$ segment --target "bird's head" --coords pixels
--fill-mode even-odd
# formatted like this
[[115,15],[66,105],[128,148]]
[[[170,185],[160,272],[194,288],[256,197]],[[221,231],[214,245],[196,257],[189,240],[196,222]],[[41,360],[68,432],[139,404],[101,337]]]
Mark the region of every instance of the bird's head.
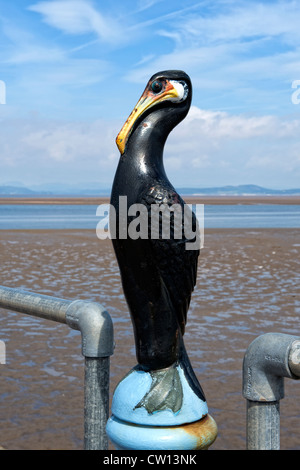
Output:
[[186,115],[190,107],[192,95],[192,87],[190,78],[185,72],[176,70],[170,70],[157,73],[151,77],[141,97],[116,138],[117,145],[121,154],[123,154],[128,140],[133,130],[145,115],[157,109],[167,108],[172,111],[173,119],[170,119],[170,112],[169,115],[169,122],[174,121],[170,127],[173,127],[181,121]]

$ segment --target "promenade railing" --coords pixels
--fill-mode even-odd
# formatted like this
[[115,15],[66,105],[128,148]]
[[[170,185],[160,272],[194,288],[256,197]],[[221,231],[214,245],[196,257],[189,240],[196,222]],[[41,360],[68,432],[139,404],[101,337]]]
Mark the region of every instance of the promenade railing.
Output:
[[284,396],[284,378],[300,379],[300,337],[281,333],[266,333],[256,338],[249,346],[245,354],[243,364],[243,395],[247,402],[247,419],[246,444],[248,450],[280,450],[280,401]]
[[[71,328],[81,332],[82,348],[82,353],[85,359],[84,390],[84,450],[108,450],[108,440],[106,432],[106,424],[109,417],[109,381],[110,357],[114,351],[113,325],[109,313],[98,303],[81,300],[67,300],[34,293],[27,291],[0,286],[0,308],[38,317],[66,324]],[[243,364],[243,395],[247,402],[247,419],[246,442],[247,450],[280,450],[280,401],[284,396],[284,378],[300,379],[300,337],[281,333],[267,333],[256,338],[249,346],[245,354]]]
[[84,384],[84,433],[83,446],[85,450],[107,450],[109,446],[105,428],[109,415],[109,393],[110,357],[113,353],[114,346],[112,321],[108,312],[99,303],[81,300],[67,300],[7,287],[0,286],[0,308],[38,317],[56,322],[67,324],[70,328],[81,331],[82,353],[85,359]]

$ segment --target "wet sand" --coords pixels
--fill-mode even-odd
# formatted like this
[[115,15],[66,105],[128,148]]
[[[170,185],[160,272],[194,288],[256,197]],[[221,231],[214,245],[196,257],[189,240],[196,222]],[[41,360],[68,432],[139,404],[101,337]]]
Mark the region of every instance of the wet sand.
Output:
[[[294,205],[300,205],[300,196],[276,196],[274,195],[270,196],[264,195],[234,196],[195,196],[183,195],[185,202],[189,204],[191,203],[224,205],[243,204],[271,204]],[[84,197],[80,196],[76,197],[54,197],[0,197],[0,204],[55,204],[78,205],[86,204],[89,205],[97,205],[109,203],[110,199],[109,197]]]
[[[246,403],[242,395],[242,364],[245,351],[252,340],[263,333],[276,332],[299,335],[300,294],[299,281],[300,229],[230,229],[224,230],[206,230],[204,246],[199,264],[197,285],[191,303],[185,337],[185,342],[192,364],[205,392],[210,412],[218,424],[219,434],[211,450],[244,450],[246,443]],[[83,438],[83,363],[79,333],[64,325],[0,309],[0,339],[6,343],[6,364],[0,366],[0,445],[7,449],[81,449]],[[89,299],[99,302],[107,308],[113,320],[116,348],[111,360],[111,393],[118,382],[136,363],[132,328],[122,291],[118,269],[110,241],[97,239],[95,230],[34,230],[0,230],[0,255],[1,265],[0,284],[69,299]],[[281,449],[300,449],[300,417],[299,382],[285,379],[285,397],[281,402]]]

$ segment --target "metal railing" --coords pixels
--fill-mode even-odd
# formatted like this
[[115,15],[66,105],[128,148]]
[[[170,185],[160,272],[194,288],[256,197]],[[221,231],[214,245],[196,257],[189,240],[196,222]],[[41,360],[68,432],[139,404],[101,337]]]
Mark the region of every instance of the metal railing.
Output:
[[[108,450],[108,440],[106,432],[106,425],[109,415],[109,377],[110,357],[113,353],[114,346],[113,335],[113,326],[111,318],[107,311],[98,303],[80,300],[71,301],[21,290],[0,286],[0,308],[11,310],[22,313],[69,325],[73,329],[80,331],[82,340],[82,353],[85,359],[84,390],[84,450]],[[300,337],[278,333],[267,333],[256,338],[249,346],[245,354],[243,364],[243,395],[247,402],[247,450],[280,450],[280,416],[279,407],[280,401],[284,396],[284,378],[300,379]]]
[[107,311],[98,303],[80,300],[71,301],[21,290],[0,286],[0,308],[6,309],[66,324],[72,328],[81,332],[82,346],[82,353],[85,359],[84,388],[84,450],[106,450],[109,446],[105,428],[109,415],[109,377],[110,357],[113,353],[114,346],[113,337],[113,326],[111,318]]
[[284,396],[284,378],[300,379],[300,337],[281,333],[267,333],[256,338],[249,346],[244,356],[243,369],[243,395],[247,400],[247,450],[280,450],[280,401]]

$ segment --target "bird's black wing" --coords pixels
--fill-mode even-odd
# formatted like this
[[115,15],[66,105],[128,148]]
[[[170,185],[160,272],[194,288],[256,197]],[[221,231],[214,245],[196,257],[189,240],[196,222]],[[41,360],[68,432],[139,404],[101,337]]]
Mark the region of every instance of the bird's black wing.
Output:
[[[184,224],[184,211],[189,211],[191,227],[195,233],[199,230],[195,214],[191,210],[178,195],[174,189],[167,189],[159,185],[155,185],[145,192],[142,198],[143,203],[147,206],[149,215],[149,236],[152,256],[161,280],[167,294],[171,308],[175,314],[182,333],[184,333],[188,310],[192,293],[196,283],[198,258],[200,250],[195,245],[195,249],[187,249],[187,243],[194,241],[187,235],[187,228]],[[159,218],[160,226],[158,235],[151,209],[152,206],[157,211],[159,207]],[[168,217],[165,212],[169,212],[170,218],[170,235],[168,238],[168,233],[163,233],[163,229],[166,229],[168,224]],[[181,237],[178,238],[180,232],[178,222],[180,222],[181,228]],[[178,211],[176,216],[172,215],[174,209]]]

